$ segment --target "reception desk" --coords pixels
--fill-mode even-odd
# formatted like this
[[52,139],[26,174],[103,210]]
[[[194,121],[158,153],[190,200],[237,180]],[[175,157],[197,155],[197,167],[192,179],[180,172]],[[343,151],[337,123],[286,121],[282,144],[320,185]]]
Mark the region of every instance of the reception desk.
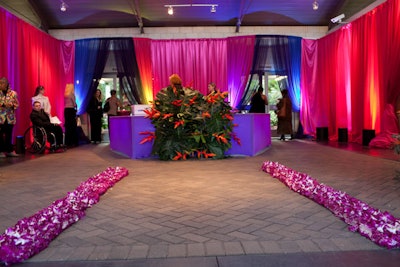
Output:
[[[151,153],[152,149],[152,142],[140,143],[146,135],[141,135],[140,132],[150,131],[153,132],[154,128],[149,119],[142,116],[114,116],[110,118],[110,148],[115,152],[133,159],[147,158],[152,157]],[[241,146],[232,140],[232,147],[226,153],[226,155],[237,156],[254,156],[259,154],[266,150],[271,145],[270,114],[234,114],[234,123],[239,125],[233,129],[237,136],[241,141]]]

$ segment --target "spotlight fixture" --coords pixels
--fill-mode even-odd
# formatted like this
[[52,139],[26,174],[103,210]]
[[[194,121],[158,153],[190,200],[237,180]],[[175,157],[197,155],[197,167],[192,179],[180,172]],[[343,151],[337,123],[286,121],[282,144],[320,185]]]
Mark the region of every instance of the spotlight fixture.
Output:
[[216,7],[218,7],[218,4],[195,4],[189,3],[191,4],[167,4],[163,6],[167,8],[167,11],[169,15],[173,15],[174,11],[173,8],[182,7],[210,7],[210,11],[211,13],[215,13],[216,11]]
[[212,5],[210,11],[211,13],[215,13],[216,11],[216,6],[214,5]]
[[319,4],[317,0],[315,0],[312,5],[313,10],[318,10],[319,6]]
[[168,13],[169,15],[173,15],[174,13],[173,7],[171,6],[169,6],[168,9]]
[[62,2],[61,0],[60,11],[64,12],[68,10],[67,9],[68,5],[63,1]]

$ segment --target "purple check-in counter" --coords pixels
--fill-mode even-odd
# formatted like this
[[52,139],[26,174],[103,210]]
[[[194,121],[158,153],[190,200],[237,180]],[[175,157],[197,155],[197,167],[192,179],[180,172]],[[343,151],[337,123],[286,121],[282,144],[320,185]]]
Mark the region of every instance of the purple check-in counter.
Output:
[[[151,154],[152,148],[152,142],[139,143],[147,136],[139,133],[148,131],[153,132],[154,130],[151,120],[142,116],[114,116],[110,118],[110,148],[115,152],[133,159],[137,159],[153,157]],[[241,145],[237,144],[234,140],[231,141],[232,147],[226,153],[226,155],[237,156],[254,156],[260,154],[270,147],[271,143],[270,114],[234,114],[234,123],[239,126],[233,128],[237,136],[241,141]]]

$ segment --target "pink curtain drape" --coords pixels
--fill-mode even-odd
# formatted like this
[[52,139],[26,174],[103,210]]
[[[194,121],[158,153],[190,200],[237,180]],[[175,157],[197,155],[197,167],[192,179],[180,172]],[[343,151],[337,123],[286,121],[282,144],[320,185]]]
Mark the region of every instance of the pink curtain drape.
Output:
[[151,39],[145,38],[133,38],[134,42],[135,52],[137,62],[140,74],[143,90],[144,99],[146,104],[150,103],[153,99],[153,88],[152,69],[151,58]]
[[176,40],[152,40],[151,44],[153,81],[153,94],[154,96],[163,88],[169,85],[169,76],[175,73],[179,75],[182,79],[184,86],[190,86],[199,91],[203,94],[207,94],[207,84],[210,82],[216,82],[217,88],[223,91],[227,91],[227,43],[226,39],[178,39]]
[[381,53],[382,56],[378,57],[380,68],[380,74],[382,85],[381,85],[383,97],[382,98],[384,102],[394,105],[396,101],[400,96],[400,33],[398,24],[400,21],[400,1],[390,0],[376,9],[376,29],[378,36],[377,40],[378,44],[378,49]]
[[[348,71],[349,67],[349,29],[345,27],[340,30],[319,40],[303,40],[302,45],[301,104],[301,119],[305,134],[314,135],[317,127],[328,127],[331,139],[337,139],[337,128],[350,128],[349,120],[351,121],[349,108],[350,104],[350,76]],[[340,53],[332,52],[333,51],[340,51]]]
[[20,106],[16,113],[17,119],[17,123],[14,129],[14,136],[23,134],[25,129],[30,125],[29,115],[31,111],[31,97],[33,96],[35,89],[39,84],[44,86],[48,97],[52,106],[52,115],[57,116],[63,120],[63,114],[64,100],[63,95],[66,83],[73,82],[74,66],[74,42],[66,42],[58,40],[45,33],[40,31],[29,24],[19,19],[2,9],[0,9],[0,30],[2,38],[2,43],[0,49],[0,58],[2,59],[0,65],[0,76],[4,76],[8,78],[11,86],[19,95]]
[[301,122],[304,129],[304,133],[315,136],[317,127],[329,127],[329,139],[336,140],[338,128],[347,128],[349,132],[349,140],[355,142],[362,143],[362,131],[373,129],[378,134],[382,127],[382,117],[386,103],[394,102],[400,94],[399,86],[400,82],[399,72],[400,68],[399,58],[400,54],[400,35],[396,28],[400,21],[400,10],[398,1],[389,0],[355,21],[328,35],[318,40],[303,40],[302,57],[301,110]]
[[247,36],[233,37],[227,38],[228,45],[227,46],[228,72],[228,79],[229,101],[232,107],[237,107],[244,93],[252,63],[254,53],[255,37],[254,35],[252,36]]

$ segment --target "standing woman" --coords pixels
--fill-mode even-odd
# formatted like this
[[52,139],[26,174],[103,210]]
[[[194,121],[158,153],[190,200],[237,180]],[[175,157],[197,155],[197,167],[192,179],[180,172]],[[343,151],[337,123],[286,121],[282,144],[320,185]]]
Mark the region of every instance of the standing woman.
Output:
[[108,119],[108,126],[109,136],[110,134],[110,117],[115,116],[117,116],[119,108],[122,107],[122,104],[118,97],[117,99],[116,92],[117,94],[116,90],[111,90],[110,92],[111,96],[106,100],[106,104],[108,101],[110,107],[107,113]]
[[64,123],[65,129],[65,145],[68,147],[74,147],[79,145],[78,135],[77,132],[76,111],[77,107],[75,95],[74,90],[74,85],[71,83],[66,85],[65,89],[64,98],[64,113],[65,125]]
[[36,87],[34,95],[32,98],[32,106],[35,101],[37,101],[41,103],[42,110],[43,109],[51,118],[51,106],[49,100],[50,99],[46,96],[45,95],[45,88],[42,86],[40,85]]
[[281,91],[282,95],[282,97],[277,104],[277,110],[278,122],[277,133],[281,135],[280,140],[281,140],[285,141],[285,137],[286,133],[291,135],[291,139],[293,139],[292,118],[292,105],[291,101],[289,97],[288,91],[289,90],[285,89]]
[[7,78],[3,77],[0,80],[0,158],[3,158],[7,156],[12,157],[19,156],[13,151],[12,136],[13,128],[16,123],[15,111],[19,105],[18,96],[16,92],[11,89]]
[[208,93],[209,95],[213,95],[217,93],[216,84],[214,82],[210,82],[208,85]]
[[94,95],[91,99],[89,103],[87,112],[88,112],[90,116],[91,136],[91,140],[94,144],[99,143],[101,143],[101,138],[102,120],[103,116],[102,101],[102,97],[101,90],[97,89]]

